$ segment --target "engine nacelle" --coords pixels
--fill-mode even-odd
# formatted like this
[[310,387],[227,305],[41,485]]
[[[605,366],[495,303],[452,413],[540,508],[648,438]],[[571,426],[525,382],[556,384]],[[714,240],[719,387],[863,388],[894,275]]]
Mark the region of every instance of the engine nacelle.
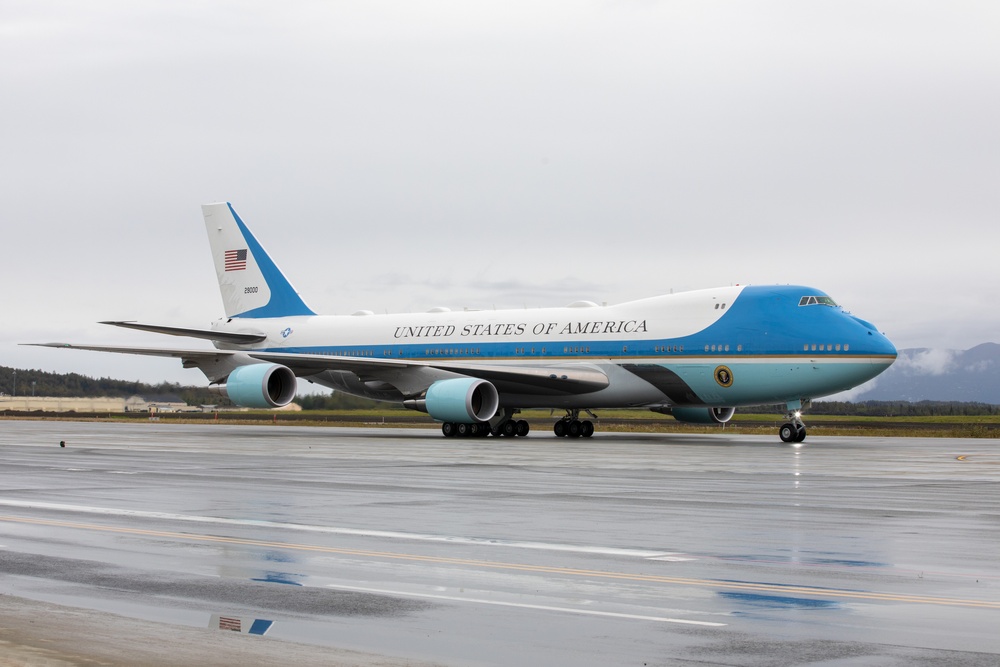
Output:
[[690,407],[672,407],[669,413],[678,421],[686,423],[707,424],[720,424],[728,422],[733,416],[735,412],[735,407],[729,407],[697,408]]
[[494,385],[484,380],[473,378],[456,378],[434,382],[428,389],[423,404],[428,414],[437,421],[462,423],[479,422],[486,422],[495,415],[499,407],[499,395]]
[[297,385],[294,373],[287,367],[276,364],[259,363],[238,367],[230,373],[225,384],[212,386],[211,389],[227,397],[234,403],[243,407],[256,408],[273,408],[286,406],[295,397]]

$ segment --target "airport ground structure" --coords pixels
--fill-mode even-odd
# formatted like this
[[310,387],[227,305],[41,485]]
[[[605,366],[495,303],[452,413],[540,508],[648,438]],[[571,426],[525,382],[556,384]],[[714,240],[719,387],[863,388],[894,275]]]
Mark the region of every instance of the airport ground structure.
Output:
[[172,395],[158,396],[135,395],[127,398],[108,396],[93,397],[89,396],[75,397],[23,396],[0,395],[0,410],[15,412],[95,413],[106,412],[122,413],[127,412],[176,412],[201,411],[203,406],[191,406],[180,398]]
[[25,412],[41,411],[46,412],[125,412],[126,399],[121,397],[54,397],[14,396],[0,396],[0,411]]
[[[211,405],[190,405],[178,397],[156,397],[136,395],[128,398],[118,397],[41,397],[0,395],[0,414],[11,414],[43,412],[65,415],[93,415],[97,416],[109,413],[122,414],[132,413],[136,414],[187,413],[248,412],[247,408]],[[301,406],[294,403],[272,412],[298,412],[302,410]]]

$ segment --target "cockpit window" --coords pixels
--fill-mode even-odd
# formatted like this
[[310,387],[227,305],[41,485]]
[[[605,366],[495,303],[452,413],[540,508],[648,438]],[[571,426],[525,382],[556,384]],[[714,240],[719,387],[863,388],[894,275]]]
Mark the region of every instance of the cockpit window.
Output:
[[800,298],[799,306],[818,305],[822,305],[834,307],[838,305],[833,299],[827,296],[804,296]]

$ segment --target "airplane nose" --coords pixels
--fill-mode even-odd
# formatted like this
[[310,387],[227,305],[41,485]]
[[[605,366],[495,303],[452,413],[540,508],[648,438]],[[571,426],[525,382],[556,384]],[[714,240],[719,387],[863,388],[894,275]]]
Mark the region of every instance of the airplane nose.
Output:
[[867,330],[863,347],[869,349],[871,354],[883,356],[897,357],[897,350],[893,343],[885,336],[879,332],[875,325],[867,321],[852,315],[848,316]]
[[886,351],[882,354],[896,358],[898,353],[897,349],[893,343],[889,339],[882,335],[882,341]]
[[884,335],[874,330],[868,330],[869,344],[872,354],[889,357],[896,358],[898,353],[894,344]]

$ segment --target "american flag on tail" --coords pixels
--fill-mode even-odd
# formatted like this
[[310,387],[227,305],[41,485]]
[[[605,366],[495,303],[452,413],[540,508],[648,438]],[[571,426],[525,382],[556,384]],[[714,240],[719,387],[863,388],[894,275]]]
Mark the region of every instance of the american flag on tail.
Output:
[[241,630],[241,619],[239,618],[220,616],[219,619],[219,629],[240,632]]
[[247,254],[247,249],[243,249],[233,250],[226,250],[224,254],[224,269],[226,272],[231,271],[246,270]]

